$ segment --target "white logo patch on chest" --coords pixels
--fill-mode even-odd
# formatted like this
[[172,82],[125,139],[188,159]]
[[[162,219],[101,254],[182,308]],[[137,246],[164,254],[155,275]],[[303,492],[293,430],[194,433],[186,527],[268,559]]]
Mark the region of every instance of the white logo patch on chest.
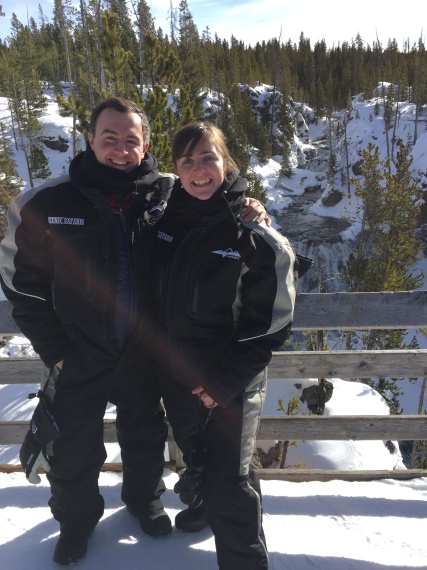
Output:
[[219,255],[223,258],[241,259],[239,258],[241,257],[239,253],[240,252],[234,251],[230,248],[226,249],[228,250],[220,250],[212,251],[212,253]]
[[161,231],[158,231],[157,236],[160,239],[164,240],[168,242],[172,242],[173,240],[173,236],[171,236]]
[[80,218],[55,217],[48,217],[48,223],[50,224],[63,225],[84,225],[84,219]]

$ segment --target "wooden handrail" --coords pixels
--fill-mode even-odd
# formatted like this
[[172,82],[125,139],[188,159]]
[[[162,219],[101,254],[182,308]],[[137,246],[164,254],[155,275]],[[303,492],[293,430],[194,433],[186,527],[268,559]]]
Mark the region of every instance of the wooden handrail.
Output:
[[[298,295],[294,314],[293,330],[350,330],[395,328],[400,329],[415,328],[427,326],[427,291],[352,293],[341,292],[333,293],[303,293]],[[0,301],[0,334],[18,334],[19,330],[12,318],[12,309],[9,301]]]
[[[427,327],[427,291],[406,291],[408,292],[306,294],[299,294],[297,301],[293,330],[339,330],[402,329]],[[269,382],[282,378],[296,379],[337,377],[344,378],[375,378],[379,377],[418,378],[427,376],[427,349],[412,349],[408,350],[370,351],[366,350],[334,351],[279,351],[274,353],[268,369]],[[427,415],[371,416],[288,416],[261,417],[258,441],[319,440],[427,440]],[[325,481],[333,479],[356,480],[372,480],[384,478],[407,479],[414,477],[427,476],[427,470],[392,470],[346,471],[345,470],[281,469],[266,469],[259,471],[260,477],[292,481]],[[42,362],[36,358],[0,358],[0,384],[38,384],[42,369]],[[21,444],[28,427],[29,421],[0,421],[0,444]],[[11,316],[11,305],[6,301],[0,301],[0,331],[7,331],[1,334],[19,334]],[[105,419],[104,424],[104,438],[106,443],[117,442],[115,420]],[[0,471],[19,470],[19,466],[0,466]],[[107,464],[104,469],[120,470],[120,464]],[[175,446],[171,431],[169,437],[171,453]]]
[[[391,416],[390,415],[369,416],[263,416],[260,421],[260,426],[257,439],[261,441],[290,440],[427,440],[427,415],[403,415]],[[21,443],[28,429],[29,421],[25,420],[18,421],[0,421],[0,428],[1,440],[3,444],[17,444]],[[109,444],[117,441],[114,419],[104,419],[104,441]],[[169,441],[173,440],[172,434],[169,433]]]
[[[427,376],[427,349],[410,349],[412,350],[367,351],[360,350],[348,351],[284,351],[274,352],[272,359],[268,367],[268,375],[270,379],[285,378],[306,378],[329,377],[352,378],[362,377],[369,378],[383,377],[393,373],[393,377],[414,378]],[[0,384],[12,384],[39,383],[42,369],[42,363],[38,358],[8,358],[0,359]]]

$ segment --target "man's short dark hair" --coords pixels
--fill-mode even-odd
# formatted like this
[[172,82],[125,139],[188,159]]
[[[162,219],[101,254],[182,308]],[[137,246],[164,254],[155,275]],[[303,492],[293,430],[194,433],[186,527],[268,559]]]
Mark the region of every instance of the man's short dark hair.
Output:
[[96,126],[99,116],[103,110],[110,108],[122,113],[135,113],[141,117],[142,123],[142,127],[144,138],[144,142],[147,143],[150,137],[150,128],[148,119],[143,110],[132,101],[116,96],[111,96],[101,102],[93,109],[90,120],[89,130],[94,136],[95,134]]

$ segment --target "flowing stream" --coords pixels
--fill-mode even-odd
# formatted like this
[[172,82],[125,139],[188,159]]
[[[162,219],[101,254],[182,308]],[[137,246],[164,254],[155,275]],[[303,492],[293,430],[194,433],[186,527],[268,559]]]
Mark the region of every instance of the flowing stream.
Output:
[[[270,208],[281,228],[281,232],[288,237],[297,252],[311,258],[315,261],[315,265],[301,281],[299,285],[300,290],[306,292],[318,289],[319,278],[322,282],[321,290],[328,292],[339,291],[343,289],[341,281],[338,275],[342,268],[342,261],[346,260],[352,248],[352,243],[342,239],[341,233],[350,226],[349,222],[342,218],[320,216],[311,210],[311,206],[320,199],[322,192],[320,181],[318,185],[307,190],[301,195],[291,195],[292,203],[289,207],[279,212],[274,212],[274,204]],[[325,175],[329,151],[326,142],[322,140],[311,143],[317,148],[317,153],[314,159],[306,165],[306,169]]]

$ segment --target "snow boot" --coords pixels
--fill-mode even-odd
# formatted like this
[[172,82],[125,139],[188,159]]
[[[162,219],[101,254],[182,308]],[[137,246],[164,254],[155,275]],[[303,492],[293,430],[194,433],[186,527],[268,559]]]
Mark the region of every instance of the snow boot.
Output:
[[178,513],[175,518],[175,527],[184,532],[193,533],[199,532],[208,527],[209,525],[205,508],[203,503],[194,509],[190,507],[185,510]]
[[87,549],[89,537],[86,535],[69,535],[61,533],[54,551],[53,558],[54,563],[61,565],[66,565],[75,564],[82,560],[87,553]]
[[139,520],[140,526],[143,532],[154,538],[165,536],[172,532],[172,526],[170,518],[164,510],[163,504],[160,500],[156,500],[149,504],[147,508],[139,512],[134,512],[128,506],[128,511]]

